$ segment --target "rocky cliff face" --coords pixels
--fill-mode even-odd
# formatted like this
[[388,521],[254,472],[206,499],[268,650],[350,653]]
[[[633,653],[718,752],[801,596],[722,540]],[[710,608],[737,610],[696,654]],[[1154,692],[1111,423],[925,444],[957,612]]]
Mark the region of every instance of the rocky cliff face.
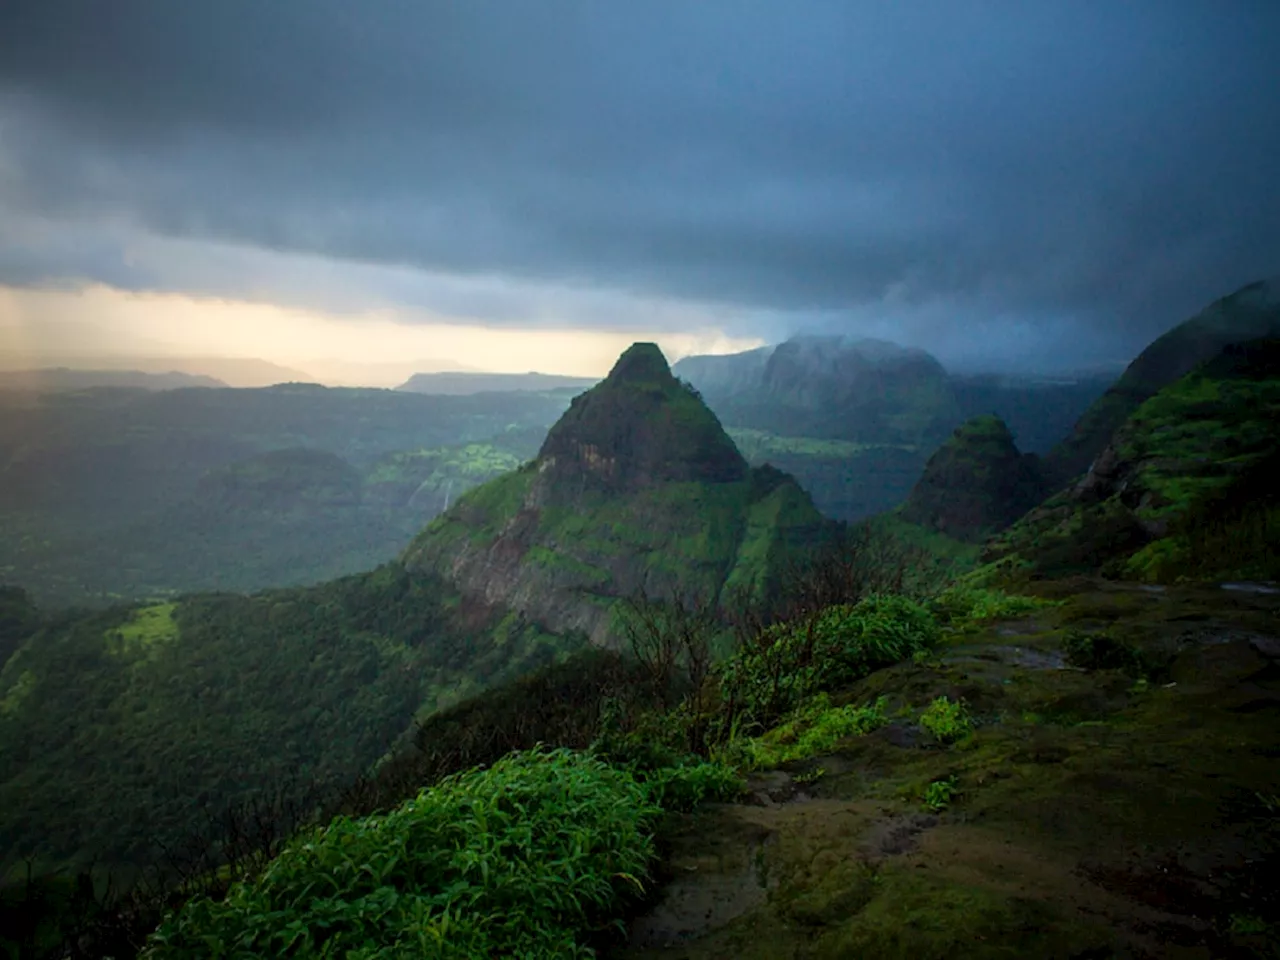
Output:
[[535,461],[469,493],[419,535],[404,556],[407,567],[440,573],[470,599],[505,607],[555,633],[582,632],[601,645],[617,640],[611,609],[616,601],[642,589],[654,597],[683,592],[714,598],[764,589],[779,561],[828,529],[806,494],[785,474],[765,468],[752,471],[701,399],[674,378],[657,346],[639,343],[624,353],[607,379],[577,399],[551,431]]
[[932,455],[920,480],[913,489],[902,509],[903,518],[957,539],[973,542],[1007,526],[1039,502],[1044,495],[1037,457],[1020,454],[1004,421],[992,416],[973,418],[957,429],[949,440]]

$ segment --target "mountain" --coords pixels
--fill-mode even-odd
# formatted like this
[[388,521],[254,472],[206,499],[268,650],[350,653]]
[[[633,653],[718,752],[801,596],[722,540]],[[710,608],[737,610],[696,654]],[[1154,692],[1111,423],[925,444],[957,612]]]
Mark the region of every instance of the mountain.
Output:
[[175,372],[163,373],[151,373],[129,370],[85,370],[61,367],[32,370],[0,371],[0,390],[18,390],[32,392],[72,391],[98,387],[116,387],[167,390],[185,387],[226,387],[225,383],[212,377]]
[[957,415],[943,366],[926,352],[878,340],[827,336],[798,336],[772,347],[724,358],[689,357],[678,362],[672,370],[693,384],[729,426],[759,429],[775,433],[871,443],[929,444],[942,438]]
[[548,428],[568,406],[569,396],[554,393],[429,396],[374,389],[347,389],[295,384],[256,389],[178,389],[162,393],[111,388],[41,395],[0,392],[0,581],[24,586],[44,605],[113,601],[211,589],[247,590],[310,583],[362,570],[395,557],[430,518],[462,493],[534,456]]
[[654,596],[693,592],[713,601],[741,591],[749,595],[764,590],[780,560],[827,529],[826,523],[797,484],[777,469],[750,468],[707,405],[675,378],[657,346],[638,343],[627,350],[604,381],[578,397],[550,431],[535,461],[471,492],[430,525],[404,555],[407,569],[437,574],[477,602],[505,605],[554,633],[581,632],[598,645],[617,641],[611,608],[617,599],[643,590]]
[[1020,454],[1006,424],[995,416],[974,418],[961,426],[930,458],[920,479],[901,508],[901,517],[907,521],[962,541],[975,542],[1013,523],[1044,497],[1037,456]]
[[1257,338],[1280,336],[1280,277],[1251,284],[1217,301],[1154,341],[1131,363],[1117,382],[1084,413],[1067,438],[1051,451],[1045,459],[1046,474],[1055,486],[1061,486],[1083,473],[1107,445],[1113,433],[1144,401],[1229,345]]
[[[213,379],[231,387],[264,387],[282,383],[311,382],[317,379],[312,374],[258,358],[237,357],[149,355],[141,353],[116,353],[104,348],[101,352],[76,354],[61,351],[53,352],[38,351],[32,355],[9,353],[0,355],[0,369],[22,371],[35,366],[87,370],[97,373],[111,371],[160,375],[184,374],[192,377]],[[68,335],[63,342],[81,344],[80,340]]]
[[597,383],[599,379],[535,373],[513,374],[457,371],[416,373],[396,389],[403,391],[426,394],[461,395],[490,392],[569,390],[578,391],[585,390]]
[[394,387],[419,372],[441,372],[446,371],[481,372],[448,359],[431,359],[421,358],[412,360],[369,362],[326,358],[305,361],[306,370],[328,385],[337,386]]
[[[572,402],[528,465],[469,491],[418,535],[399,562],[319,585],[240,596],[226,592],[54,617],[31,636],[25,596],[0,594],[22,639],[0,671],[0,872],[27,855],[48,866],[97,855],[116,865],[149,862],[210,810],[280,795],[310,810],[318,799],[304,791],[349,783],[391,749],[416,716],[569,655],[589,643],[617,643],[612,604],[642,588],[654,597],[699,591],[713,601],[763,591],[773,574],[830,529],[798,486],[776,470],[750,468],[705,405],[673,377],[656,345],[639,344],[624,353],[607,379]],[[359,473],[332,453],[287,448],[208,472],[198,487],[205,507],[233,504],[239,517],[334,514],[356,509]],[[192,553],[213,549],[190,542]]]
[[1023,451],[1044,453],[1063,438],[1087,406],[1112,382],[1100,375],[1054,378],[995,375],[950,376],[930,354],[881,341],[833,337],[798,337],[778,345],[727,356],[695,356],[682,359],[671,368],[700,392],[752,464],[771,464],[794,476],[827,516],[851,522],[898,507],[922,475],[928,455],[961,423],[976,416],[995,415],[1006,421]]
[[1274,480],[1280,465],[1280,339],[1263,339],[1227,345],[1219,354],[1148,397],[1115,431],[1082,479],[1049,499],[987,545],[987,560],[1016,557],[1045,575],[1099,571],[1119,577],[1165,581],[1185,576],[1197,579],[1280,576],[1280,497]]
[[759,389],[763,381],[763,375],[769,359],[775,350],[775,346],[770,345],[734,354],[686,356],[672,365],[672,373],[693,384],[705,397],[723,399],[740,394],[748,394]]

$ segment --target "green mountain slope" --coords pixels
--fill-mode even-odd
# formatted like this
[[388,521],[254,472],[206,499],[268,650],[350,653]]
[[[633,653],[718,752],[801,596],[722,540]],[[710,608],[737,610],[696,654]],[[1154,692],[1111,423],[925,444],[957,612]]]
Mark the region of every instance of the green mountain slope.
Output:
[[[774,469],[751,470],[703,403],[673,378],[656,346],[640,344],[623,355],[610,378],[574,402],[528,465],[472,490],[420,534],[401,562],[310,588],[195,596],[56,619],[32,634],[24,596],[10,596],[17,649],[0,670],[0,868],[10,869],[29,856],[42,868],[90,859],[117,866],[147,864],[233,803],[286,803],[309,811],[320,793],[350,782],[403,740],[413,718],[562,658],[589,643],[612,640],[611,604],[641,588],[650,593],[760,591],[778,567],[829,527],[795,483]],[[204,486],[209,504],[228,499],[246,509],[340,511],[358,488],[354,467],[332,455],[297,450],[273,453],[215,474]]]
[[1116,429],[1147,399],[1229,345],[1259,338],[1280,336],[1280,279],[1253,283],[1221,299],[1151,343],[1129,366],[1119,380],[1085,412],[1068,437],[1044,458],[1047,475],[1055,486],[1060,486],[1086,471],[1107,445]]
[[208,836],[227,806],[257,802],[264,810],[305,809],[366,771],[409,726],[415,714],[551,662],[574,642],[547,635],[517,618],[465,603],[441,582],[391,566],[308,589],[273,591],[254,596],[204,595],[152,606],[121,608],[55,621],[25,640],[0,671],[0,875],[28,857],[41,869],[97,858],[103,867],[152,865],[195,832]]
[[613,640],[612,606],[616,599],[643,590],[655,596],[679,591],[714,598],[733,591],[760,592],[786,553],[820,535],[827,525],[804,492],[790,478],[773,469],[751,469],[707,406],[673,377],[660,351],[653,344],[637,344],[624,353],[606,380],[578,398],[549,434],[535,462],[471,492],[428,527],[406,553],[407,566],[443,575],[465,595],[509,606],[554,631],[583,631],[599,644]]
[[1274,479],[1280,456],[1280,340],[1258,340],[1231,346],[1146,400],[1118,429],[1082,481],[1046,501],[987,546],[988,560],[1014,555],[1035,565],[1043,574],[1101,570],[1116,575],[1162,580],[1189,577],[1277,576],[1277,491]]

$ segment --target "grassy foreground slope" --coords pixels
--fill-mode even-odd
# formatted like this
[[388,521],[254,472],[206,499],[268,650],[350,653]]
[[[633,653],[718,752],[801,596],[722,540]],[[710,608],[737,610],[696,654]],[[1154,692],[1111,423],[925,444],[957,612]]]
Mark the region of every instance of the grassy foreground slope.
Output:
[[[1280,600],[1272,594],[1238,595],[1213,587],[1181,587],[1162,594],[1084,580],[1040,584],[1036,592],[1061,604],[982,620],[958,619],[930,653],[832,690],[827,711],[777,728],[782,744],[818,743],[816,748],[751,775],[745,802],[711,806],[669,820],[659,836],[667,855],[663,893],[630,924],[631,943],[608,955],[629,960],[804,957],[951,958],[1265,958],[1280,950],[1280,803],[1273,764],[1279,752]],[[809,734],[842,706],[876,711],[880,719],[823,741]]]

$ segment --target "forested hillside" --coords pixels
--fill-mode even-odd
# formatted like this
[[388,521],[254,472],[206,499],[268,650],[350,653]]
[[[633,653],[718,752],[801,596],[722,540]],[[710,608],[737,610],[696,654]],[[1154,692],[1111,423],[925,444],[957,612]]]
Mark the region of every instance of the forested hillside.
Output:
[[370,568],[395,556],[451,498],[533,456],[547,428],[568,404],[568,392],[447,397],[295,384],[257,390],[174,390],[159,394],[139,390],[103,389],[53,394],[10,394],[0,402],[0,580],[28,588],[43,604],[96,603],[211,589],[244,590],[309,583]]

